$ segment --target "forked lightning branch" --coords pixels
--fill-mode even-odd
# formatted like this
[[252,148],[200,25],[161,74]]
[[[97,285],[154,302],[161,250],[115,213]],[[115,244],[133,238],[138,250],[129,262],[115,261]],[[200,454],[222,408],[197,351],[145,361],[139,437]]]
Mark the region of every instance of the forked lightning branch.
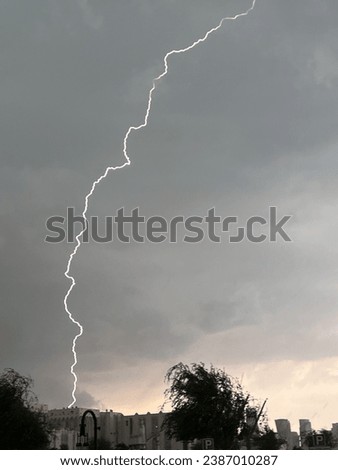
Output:
[[72,401],[69,405],[69,407],[73,406],[76,402],[76,394],[78,377],[75,372],[75,368],[78,363],[76,349],[77,340],[83,335],[83,328],[80,322],[75,319],[68,306],[68,299],[73,289],[76,284],[75,279],[70,273],[72,263],[82,243],[80,239],[87,228],[86,226],[88,222],[86,217],[88,209],[89,201],[96,188],[107,176],[110,171],[115,171],[123,168],[131,164],[127,149],[129,137],[133,131],[137,131],[147,126],[152,104],[153,94],[157,85],[168,73],[168,60],[171,56],[181,54],[187,52],[208,39],[209,36],[221,28],[226,20],[235,20],[241,17],[247,16],[255,7],[256,0],[253,0],[251,6],[244,12],[235,15],[222,18],[218,25],[208,31],[205,35],[188,46],[178,50],[172,50],[166,54],[163,60],[164,66],[164,71],[158,76],[153,79],[151,88],[148,95],[148,101],[146,111],[143,122],[137,126],[130,126],[125,135],[123,142],[123,153],[125,160],[121,165],[107,167],[103,174],[97,179],[93,183],[89,192],[85,197],[84,209],[82,215],[85,222],[85,227],[80,231],[76,237],[76,243],[74,249],[70,255],[67,263],[67,267],[65,273],[66,278],[70,281],[70,286],[64,298],[64,308],[70,320],[78,327],[79,331],[75,336],[72,343],[73,362],[71,366],[70,371],[74,378],[72,394]]

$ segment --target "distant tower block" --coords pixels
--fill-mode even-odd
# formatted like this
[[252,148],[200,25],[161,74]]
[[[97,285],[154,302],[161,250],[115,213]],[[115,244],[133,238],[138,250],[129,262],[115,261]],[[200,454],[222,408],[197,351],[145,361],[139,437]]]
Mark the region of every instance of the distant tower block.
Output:
[[303,447],[305,442],[306,436],[308,434],[312,431],[312,428],[311,423],[309,419],[300,419],[299,422],[299,431],[301,443],[301,447]]
[[292,449],[293,440],[292,439],[291,428],[289,420],[285,419],[276,419],[275,422],[277,430],[277,432],[280,438],[286,441],[287,449]]

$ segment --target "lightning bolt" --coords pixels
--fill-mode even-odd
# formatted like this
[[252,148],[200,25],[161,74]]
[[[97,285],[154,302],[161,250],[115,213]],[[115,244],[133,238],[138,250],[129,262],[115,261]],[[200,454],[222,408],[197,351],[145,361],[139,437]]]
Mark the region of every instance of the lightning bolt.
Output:
[[137,126],[130,126],[125,135],[123,142],[123,154],[125,159],[124,163],[118,166],[111,166],[107,167],[104,173],[97,179],[93,183],[89,192],[85,197],[84,209],[82,215],[84,222],[84,227],[80,233],[76,236],[76,245],[69,257],[66,270],[64,274],[67,279],[72,282],[64,298],[64,308],[70,320],[79,328],[79,332],[74,336],[72,344],[72,350],[74,362],[71,366],[70,371],[74,378],[72,394],[72,401],[68,407],[69,408],[76,403],[77,376],[75,372],[75,368],[78,363],[76,349],[77,340],[83,335],[83,327],[80,322],[74,318],[68,306],[68,299],[73,289],[76,284],[75,279],[70,273],[71,266],[74,258],[78,251],[81,245],[81,237],[88,227],[88,220],[86,216],[88,209],[89,201],[95,190],[96,186],[100,184],[102,180],[106,178],[109,172],[119,170],[131,164],[127,149],[128,140],[132,131],[137,131],[147,126],[152,104],[153,94],[159,81],[167,75],[169,69],[168,64],[168,60],[171,56],[181,54],[189,51],[201,43],[205,42],[211,34],[215,32],[221,28],[226,20],[237,20],[238,18],[246,16],[255,8],[256,0],[253,0],[250,8],[243,12],[231,17],[225,17],[221,19],[218,25],[208,31],[205,35],[194,42],[190,45],[184,48],[176,50],[172,50],[165,55],[163,61],[164,67],[164,71],[152,80],[152,86],[149,92],[147,107],[143,122]]

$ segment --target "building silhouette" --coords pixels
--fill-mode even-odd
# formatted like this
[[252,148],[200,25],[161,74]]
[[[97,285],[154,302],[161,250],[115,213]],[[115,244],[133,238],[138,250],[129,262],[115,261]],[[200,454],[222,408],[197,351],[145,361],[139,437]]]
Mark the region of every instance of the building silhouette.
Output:
[[275,422],[279,438],[284,440],[286,449],[292,449],[293,447],[293,442],[291,432],[291,428],[290,423],[288,419],[276,419]]
[[299,430],[301,445],[302,449],[305,445],[306,436],[310,433],[312,432],[312,428],[311,423],[309,419],[299,419]]
[[[157,413],[136,414],[126,416],[121,413],[114,412],[113,410],[100,411],[96,409],[92,410],[97,418],[98,426],[98,440],[104,440],[112,448],[124,448],[146,450],[178,450],[183,449],[183,443],[174,439],[168,439],[162,427],[166,413],[161,412]],[[47,412],[47,422],[52,432],[52,448],[61,448],[76,449],[76,445],[79,440],[79,432],[82,415],[87,409],[74,407],[72,408],[53,409]],[[90,442],[94,437],[94,425],[92,416],[88,415],[85,420],[86,428],[86,440]]]

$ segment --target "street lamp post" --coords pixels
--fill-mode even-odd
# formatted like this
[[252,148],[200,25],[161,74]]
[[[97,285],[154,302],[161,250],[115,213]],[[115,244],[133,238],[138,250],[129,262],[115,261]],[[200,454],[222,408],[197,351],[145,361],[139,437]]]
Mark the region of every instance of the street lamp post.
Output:
[[97,431],[100,429],[97,424],[97,418],[95,414],[92,410],[88,409],[83,414],[81,419],[80,430],[80,445],[84,446],[83,445],[86,440],[86,435],[85,430],[86,426],[85,421],[86,416],[89,414],[92,416],[94,424],[94,449],[97,450]]

